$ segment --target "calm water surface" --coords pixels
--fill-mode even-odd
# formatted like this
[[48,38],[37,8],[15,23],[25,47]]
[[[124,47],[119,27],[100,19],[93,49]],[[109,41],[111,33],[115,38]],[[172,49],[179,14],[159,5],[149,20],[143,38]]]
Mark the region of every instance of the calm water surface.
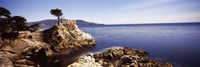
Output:
[[138,49],[142,49],[150,53],[149,57],[150,57],[155,60],[162,62],[168,62],[172,63],[176,67],[200,67],[200,25],[134,25],[130,26],[111,26],[91,27],[80,27],[83,31],[88,33],[91,34],[97,41],[97,45],[90,51],[100,51],[106,48],[117,46],[128,47]]

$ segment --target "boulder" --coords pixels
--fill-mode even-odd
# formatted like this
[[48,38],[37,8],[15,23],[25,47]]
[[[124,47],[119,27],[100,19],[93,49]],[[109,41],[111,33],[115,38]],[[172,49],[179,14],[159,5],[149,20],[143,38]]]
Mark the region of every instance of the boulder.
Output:
[[72,64],[71,64],[68,66],[66,67],[104,67],[99,64],[100,63],[95,62],[95,59],[91,56],[83,56],[78,59],[80,60],[78,60]]

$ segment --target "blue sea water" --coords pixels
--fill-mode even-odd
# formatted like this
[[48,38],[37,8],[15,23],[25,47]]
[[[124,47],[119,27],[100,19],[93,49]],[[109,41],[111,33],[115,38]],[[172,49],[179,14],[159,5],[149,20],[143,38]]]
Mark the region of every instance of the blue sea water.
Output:
[[171,24],[169,25],[125,25],[113,26],[115,25],[106,26],[80,27],[83,31],[88,33],[92,35],[96,40],[97,41],[97,45],[93,48],[92,47],[91,51],[100,51],[110,47],[117,46],[134,48],[135,49],[142,49],[146,51],[151,55],[148,56],[152,59],[162,62],[167,62],[171,63],[176,67],[200,67],[200,24],[196,25],[185,25]]

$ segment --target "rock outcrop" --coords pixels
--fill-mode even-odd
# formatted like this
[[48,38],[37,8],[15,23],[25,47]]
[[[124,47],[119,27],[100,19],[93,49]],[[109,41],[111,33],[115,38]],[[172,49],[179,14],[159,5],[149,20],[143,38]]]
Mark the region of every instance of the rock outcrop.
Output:
[[85,33],[78,28],[75,21],[73,20],[63,20],[60,25],[56,25],[49,29],[48,30],[40,31],[33,32],[25,31],[20,32],[17,37],[11,39],[7,39],[6,36],[5,36],[1,34],[0,39],[0,64],[1,66],[10,67],[14,67],[12,66],[19,67],[23,67],[34,66],[36,67],[42,65],[39,63],[43,63],[47,61],[45,60],[50,57],[55,53],[60,52],[65,52],[65,54],[78,50],[94,46],[96,43],[93,37],[90,35],[86,33]]
[[83,47],[91,47],[95,45],[96,43],[94,39],[93,39],[91,35],[88,34],[81,31],[76,24],[76,21],[74,20],[64,20],[66,21],[62,21],[61,24],[62,25],[57,25],[52,28],[51,28],[47,30],[43,31],[43,38],[44,38],[43,40],[47,43],[51,45],[52,50],[57,51],[62,51],[63,49],[66,50],[67,48],[67,51],[71,50],[75,50],[79,49]]
[[[142,50],[138,50],[130,48],[126,48],[127,47],[123,48],[115,48],[109,49],[104,52],[94,54],[90,56],[87,57],[91,57],[95,59],[95,62],[91,62],[94,63],[99,63],[101,66],[106,67],[174,67],[171,64],[167,63],[163,63],[157,62],[151,59],[150,59],[147,57],[148,53]],[[76,63],[78,65],[83,64],[88,64],[88,62],[83,63],[83,62],[78,63],[79,61],[76,62],[71,65],[74,66],[75,66]],[[89,60],[87,61],[92,61],[93,59]],[[84,66],[80,66],[78,67],[82,67]],[[82,60],[82,59],[83,58],[79,59]],[[83,57],[85,57],[84,55]],[[69,66],[71,66],[70,64]]]
[[91,56],[83,56],[78,59],[80,60],[78,60],[72,64],[66,67],[104,67],[99,64],[100,63],[95,62],[95,59]]

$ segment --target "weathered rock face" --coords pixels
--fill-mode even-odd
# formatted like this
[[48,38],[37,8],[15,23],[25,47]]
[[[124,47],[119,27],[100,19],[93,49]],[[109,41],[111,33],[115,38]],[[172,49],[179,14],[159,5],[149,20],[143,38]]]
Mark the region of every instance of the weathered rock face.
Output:
[[79,58],[80,59],[76,61],[78,62],[75,62],[72,64],[66,67],[104,67],[99,64],[100,63],[95,62],[95,59],[93,57],[89,56],[83,56]]
[[[168,63],[160,63],[150,59],[147,57],[148,53],[142,50],[137,50],[129,48],[114,48],[110,49],[105,51],[105,52],[93,54],[92,56],[94,56],[91,58],[95,58],[95,62],[100,64],[101,66],[106,67],[174,67],[170,64]],[[73,63],[72,66],[76,64],[78,65],[81,64],[87,64],[88,62],[83,63],[82,61],[81,63],[75,62],[77,63]],[[82,67],[81,65],[80,67]]]
[[22,55],[10,52],[6,51],[0,51],[0,67],[33,67],[35,64],[30,60],[28,60],[29,56]]
[[8,52],[2,51],[0,53],[0,67],[13,67],[13,61],[12,63],[11,58],[14,58],[12,57],[17,56],[13,54]]
[[[8,51],[15,53],[19,53],[18,54],[29,51],[33,49],[37,50],[36,51],[36,52],[40,50],[41,48],[45,48],[45,49],[49,50],[48,48],[51,46],[47,43],[45,43],[42,39],[42,33],[40,31],[31,33],[32,32],[27,31],[23,31],[22,33],[21,31],[19,35],[16,39],[8,41],[7,42],[4,46],[4,47],[1,48],[1,50]],[[5,40],[4,42],[6,42]]]
[[106,66],[122,67],[132,67],[130,66],[135,67],[172,67],[172,65],[167,63],[168,64],[163,64],[147,58],[148,53],[147,52],[140,49],[141,50],[130,49],[132,48],[128,48],[124,47],[126,48],[120,48],[110,49],[102,53],[100,53],[94,54],[94,56],[95,60],[101,64],[103,66],[108,67]]
[[75,50],[79,49],[83,47],[91,47],[95,45],[96,43],[94,39],[93,39],[91,35],[88,34],[81,31],[76,24],[76,21],[74,20],[65,20],[63,21],[62,21],[60,25],[57,25],[52,28],[51,28],[47,30],[43,31],[43,35],[44,39],[45,42],[50,44],[51,45],[51,49],[55,51],[58,51],[67,50],[65,49],[70,50]]
[[[33,32],[25,31],[20,32],[16,38],[12,39],[8,39],[2,38],[2,34],[0,37],[0,64],[6,66],[4,65],[9,65],[12,67],[12,65],[15,66],[36,66],[41,65],[38,63],[42,62],[49,57],[51,57],[53,53],[57,52],[61,52],[62,50],[66,50],[69,54],[69,52],[73,52],[75,50],[83,49],[87,47],[91,47],[95,45],[96,43],[93,37],[90,35],[81,31],[77,26],[75,21],[73,20],[64,20],[60,25],[56,25],[48,30],[42,31]],[[10,56],[10,55],[14,55],[15,56]],[[5,63],[4,61],[5,59]]]

